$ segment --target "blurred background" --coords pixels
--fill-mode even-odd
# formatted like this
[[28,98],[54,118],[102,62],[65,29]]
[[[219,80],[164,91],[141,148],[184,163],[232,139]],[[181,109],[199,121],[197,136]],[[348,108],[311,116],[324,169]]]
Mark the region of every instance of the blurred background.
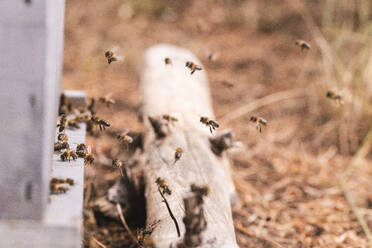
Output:
[[[372,75],[372,0],[325,0],[321,1],[299,0],[122,0],[81,0],[66,2],[64,67],[62,89],[85,90],[90,97],[99,97],[111,93],[116,102],[110,109],[100,109],[100,116],[110,121],[116,129],[129,129],[140,132],[143,126],[138,120],[140,102],[138,87],[143,52],[150,46],[165,42],[181,46],[191,50],[201,60],[209,78],[216,117],[222,128],[232,128],[244,146],[241,150],[230,154],[234,179],[240,200],[232,207],[238,243],[242,247],[368,247],[369,228],[372,228],[371,106],[372,90],[370,79]],[[85,247],[99,246],[90,240],[94,237],[107,247],[131,247],[131,241],[121,224],[111,220],[98,221],[94,201],[102,196],[121,173],[102,163],[117,143],[108,133],[99,137],[89,137],[88,142],[98,158],[96,164],[86,169],[86,188],[90,193],[85,202]],[[118,55],[125,57],[124,61],[107,64],[103,53],[114,46],[119,46]],[[251,115],[260,115],[269,122],[260,134],[249,120]],[[330,90],[340,94],[344,103],[340,106],[325,94]],[[302,39],[311,45],[311,50],[303,50],[294,44],[296,39]]]

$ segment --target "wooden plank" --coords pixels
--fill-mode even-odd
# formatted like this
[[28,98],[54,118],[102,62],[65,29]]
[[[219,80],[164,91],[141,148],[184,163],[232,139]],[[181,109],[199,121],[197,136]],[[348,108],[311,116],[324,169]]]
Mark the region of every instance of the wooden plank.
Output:
[[0,154],[1,160],[0,167],[0,219],[17,219],[22,218],[41,219],[47,202],[48,186],[48,180],[50,173],[56,114],[62,61],[63,35],[64,0],[32,0],[28,3],[21,1],[6,0],[0,2],[0,111],[3,117],[0,122],[0,127],[2,139],[0,139]]
[[[187,50],[168,45],[158,45],[148,50],[145,55],[140,87],[142,96],[142,112],[144,117],[146,129],[144,143],[144,155],[142,167],[145,175],[146,183],[147,224],[161,220],[151,235],[157,247],[176,247],[177,243],[182,242],[182,237],[178,237],[175,225],[158,190],[155,180],[160,177],[167,181],[172,192],[170,196],[166,196],[167,200],[180,228],[183,237],[185,230],[185,226],[182,220],[185,215],[185,210],[183,202],[184,198],[190,196],[190,185],[194,183],[198,185],[209,185],[212,193],[206,197],[203,205],[204,213],[207,223],[207,228],[201,233],[203,242],[199,247],[237,247],[230,204],[230,196],[234,189],[230,175],[225,170],[230,168],[225,163],[225,154],[218,158],[211,150],[209,140],[211,136],[208,128],[200,123],[200,116],[207,116],[214,119],[207,77],[204,71],[197,71],[191,75],[189,69],[185,67],[186,61],[192,61],[200,65],[200,61]],[[162,139],[157,138],[147,116],[156,117],[164,114],[169,114],[178,118],[178,122],[170,126],[166,137]],[[174,154],[177,147],[181,147],[184,151],[180,160],[174,163]],[[167,56],[172,60],[172,65],[165,65],[164,60]]]
[[[84,186],[84,160],[79,157],[76,161],[66,162],[60,161],[60,154],[56,153],[53,156],[51,172],[51,177],[62,178],[70,178],[74,180],[74,186],[69,186],[69,190],[65,194],[51,195],[48,198],[48,202],[41,221],[27,220],[0,220],[0,240],[1,247],[9,247],[26,248],[31,247],[48,248],[52,247],[61,248],[81,248],[82,226],[83,198]],[[68,135],[70,147],[74,150],[79,143],[85,143],[86,127],[86,123],[81,123],[79,129],[71,130],[66,128],[66,134]],[[84,92],[74,91],[65,91],[65,94],[69,100],[73,98],[75,103],[79,103],[84,106],[86,96]],[[78,108],[79,104],[73,106]]]

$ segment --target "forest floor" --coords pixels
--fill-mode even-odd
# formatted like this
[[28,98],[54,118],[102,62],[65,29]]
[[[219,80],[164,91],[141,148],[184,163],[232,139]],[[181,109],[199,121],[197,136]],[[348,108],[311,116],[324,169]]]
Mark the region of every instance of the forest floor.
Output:
[[[367,247],[368,241],[340,186],[340,180],[353,155],[360,145],[368,127],[361,125],[358,133],[344,125],[343,110],[324,97],[327,89],[322,83],[323,75],[320,52],[297,10],[275,1],[229,1],[158,1],[80,0],[67,2],[66,11],[63,89],[84,90],[91,97],[99,97],[111,93],[116,102],[111,109],[100,108],[100,116],[110,121],[115,130],[128,128],[141,133],[142,125],[138,120],[140,101],[138,87],[142,56],[146,48],[159,43],[169,43],[187,48],[200,58],[208,75],[216,118],[222,128],[230,128],[234,130],[238,139],[245,145],[242,151],[230,154],[234,179],[240,200],[232,207],[237,240],[240,247]],[[89,202],[103,195],[120,175],[119,171],[98,163],[86,168],[86,186],[93,185],[96,192],[85,203],[85,247],[100,247],[95,240],[107,247],[131,247],[131,240],[120,222],[110,221],[99,224],[88,210],[93,206]],[[362,158],[353,168],[351,176],[345,184],[367,224],[372,229],[372,167],[368,158]],[[98,156],[118,143],[106,134],[97,138],[89,137],[87,142]],[[108,65],[104,57],[104,51],[116,45],[120,47],[119,54],[125,56],[125,60]],[[268,124],[260,134],[249,120],[251,114],[257,114],[267,119]],[[284,99],[260,107],[259,99],[281,91]],[[298,37],[307,40],[312,46],[311,51],[303,51],[293,43]],[[227,114],[250,103],[253,111],[233,117]],[[217,56],[216,61],[210,61],[206,58],[211,52]],[[316,5],[311,13],[316,13]]]

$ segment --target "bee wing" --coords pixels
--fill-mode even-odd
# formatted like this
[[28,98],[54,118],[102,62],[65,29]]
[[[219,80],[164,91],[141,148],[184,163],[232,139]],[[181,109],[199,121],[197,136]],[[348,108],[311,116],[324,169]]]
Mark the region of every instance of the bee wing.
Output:
[[119,61],[124,61],[124,56],[115,56],[116,60]]
[[115,45],[111,47],[110,51],[114,52],[114,53],[118,51],[120,47],[116,45]]
[[91,149],[92,150],[90,145],[89,147],[88,145],[87,149],[88,153],[91,153]]
[[111,92],[105,95],[106,98],[111,98],[111,97],[113,93]]

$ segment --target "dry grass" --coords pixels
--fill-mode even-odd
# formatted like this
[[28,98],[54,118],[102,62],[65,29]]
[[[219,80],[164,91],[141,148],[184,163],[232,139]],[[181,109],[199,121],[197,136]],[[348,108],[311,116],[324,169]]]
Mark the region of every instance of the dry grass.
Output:
[[[137,86],[142,53],[149,46],[162,42],[180,45],[193,51],[203,62],[209,76],[216,115],[221,116],[223,127],[234,129],[238,137],[246,146],[245,153],[231,154],[235,181],[240,200],[233,210],[237,239],[241,247],[368,247],[367,228],[372,228],[372,174],[370,150],[362,143],[371,125],[371,105],[372,91],[369,81],[372,75],[371,36],[371,13],[368,0],[348,1],[293,1],[265,0],[261,1],[227,0],[184,1],[118,0],[67,1],[65,55],[63,88],[87,90],[88,95],[96,97],[112,92],[117,104],[110,109],[100,109],[100,115],[110,120],[115,130],[129,128],[136,131],[142,131],[137,116],[140,104]],[[104,194],[120,174],[118,170],[105,166],[102,160],[86,170],[85,226],[85,247],[125,247],[134,246],[128,233],[120,222],[99,217],[93,208],[93,201]],[[109,154],[117,143],[107,134],[95,139],[88,139],[98,157]],[[126,61],[108,66],[105,62],[103,52],[112,45],[119,45]],[[341,90],[346,104],[338,108],[324,96],[327,90]],[[250,114],[258,114],[269,121],[261,136],[249,121]],[[303,38],[312,44],[311,52],[303,52],[292,44],[296,38]],[[219,59],[212,64],[205,59],[209,50],[221,53]],[[296,91],[305,92],[306,97],[281,95],[273,100],[269,96]],[[347,174],[341,189],[339,184],[349,164],[354,164]],[[132,231],[140,226],[125,216]],[[235,81],[234,87],[226,88],[221,80]],[[364,147],[364,156],[358,156],[360,147]],[[359,158],[355,163],[354,154]]]

